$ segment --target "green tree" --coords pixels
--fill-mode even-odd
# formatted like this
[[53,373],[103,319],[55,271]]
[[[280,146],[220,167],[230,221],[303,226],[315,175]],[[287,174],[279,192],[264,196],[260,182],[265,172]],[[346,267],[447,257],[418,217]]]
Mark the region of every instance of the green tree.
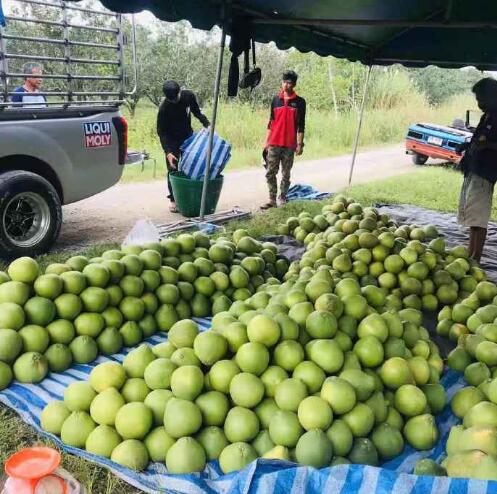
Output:
[[409,73],[411,80],[418,90],[424,93],[429,103],[433,105],[439,105],[446,101],[452,96],[469,91],[474,83],[478,81],[482,76],[480,72],[474,68],[456,69],[444,69],[434,66],[430,66],[422,69],[410,69]]

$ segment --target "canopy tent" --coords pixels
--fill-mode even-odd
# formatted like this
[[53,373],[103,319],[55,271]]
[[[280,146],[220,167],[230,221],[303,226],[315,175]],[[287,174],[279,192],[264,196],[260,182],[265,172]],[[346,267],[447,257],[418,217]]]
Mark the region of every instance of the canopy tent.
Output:
[[[214,131],[226,34],[233,34],[233,26],[240,26],[240,21],[250,27],[251,38],[260,42],[274,41],[281,50],[293,47],[303,52],[313,51],[322,56],[332,56],[361,62],[371,67],[367,74],[368,83],[372,66],[400,63],[406,66],[420,67],[432,64],[447,68],[458,68],[472,65],[481,70],[497,70],[497,2],[492,0],[346,0],[182,0],[100,0],[107,8],[124,13],[131,13],[149,9],[160,20],[171,21],[187,20],[196,28],[208,30],[215,25],[222,26],[222,39],[214,91],[214,107],[211,131],[211,143]],[[351,182],[368,88],[366,82],[362,103],[349,176],[349,186]],[[209,148],[200,217],[203,218],[206,192],[208,184],[211,144]]]
[[[313,51],[320,55],[327,56],[343,57],[369,65],[400,63],[410,66],[423,66],[430,64],[453,68],[472,65],[482,70],[497,70],[497,2],[492,0],[256,0],[237,0],[228,2],[228,18],[227,31],[230,35],[229,18],[240,15],[252,20],[254,24],[253,34],[257,42],[273,41],[282,49],[294,47],[303,52]],[[188,20],[196,29],[210,29],[220,22],[221,0],[101,0],[104,5],[112,10],[129,13],[148,9],[161,20],[170,21]]]

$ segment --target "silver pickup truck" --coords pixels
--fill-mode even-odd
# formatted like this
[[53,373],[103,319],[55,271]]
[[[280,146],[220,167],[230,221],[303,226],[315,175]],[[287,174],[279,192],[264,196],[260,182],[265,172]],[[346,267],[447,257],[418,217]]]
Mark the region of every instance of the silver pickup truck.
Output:
[[17,110],[12,114],[6,111],[0,113],[0,253],[5,257],[33,255],[47,251],[57,238],[62,224],[62,205],[72,203],[96,194],[114,185],[121,177],[127,156],[127,123],[116,108],[111,107],[95,108],[65,110],[50,109],[42,110]]
[[[6,13],[6,27],[0,27],[0,162],[0,257],[9,258],[24,255],[36,255],[47,251],[56,240],[62,225],[62,206],[94,195],[110,187],[119,181],[128,158],[127,141],[127,124],[118,107],[126,97],[126,80],[123,51],[126,41],[121,16],[104,11],[91,10],[63,1],[56,4],[39,0],[22,0],[23,10]],[[43,70],[36,73],[44,84],[35,97],[42,97],[43,104],[23,104],[18,92],[26,78],[25,62],[40,64]],[[51,28],[60,23],[63,42],[42,32],[33,37],[31,29],[22,31],[23,22],[44,26],[48,17]],[[92,26],[84,22],[85,13],[90,20],[100,16],[104,21]],[[86,30],[93,34],[90,40],[72,35]],[[91,67],[104,67],[104,71],[94,69],[100,76],[93,74]],[[100,31],[106,37],[102,42],[96,37]],[[85,59],[80,49],[91,50]],[[101,50],[107,50],[111,53],[104,58]],[[75,56],[70,50],[80,50]],[[100,50],[100,55],[94,56],[95,50]],[[74,69],[83,66],[85,71]],[[76,14],[73,21],[70,13]]]

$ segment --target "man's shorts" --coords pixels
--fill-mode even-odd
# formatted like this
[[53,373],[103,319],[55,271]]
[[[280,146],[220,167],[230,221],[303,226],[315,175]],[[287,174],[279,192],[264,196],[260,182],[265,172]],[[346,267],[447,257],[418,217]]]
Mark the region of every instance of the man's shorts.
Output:
[[478,227],[486,229],[490,218],[494,188],[494,184],[485,179],[474,174],[469,173],[465,176],[460,196],[458,218],[458,222],[462,225],[468,227]]

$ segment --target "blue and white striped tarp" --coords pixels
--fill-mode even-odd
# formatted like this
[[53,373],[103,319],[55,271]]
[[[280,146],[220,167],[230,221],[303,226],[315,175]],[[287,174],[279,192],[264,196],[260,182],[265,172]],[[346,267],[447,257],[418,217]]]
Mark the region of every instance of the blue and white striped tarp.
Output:
[[0,26],[5,26],[5,19],[2,6],[2,0],[0,0]]
[[[15,383],[0,393],[0,401],[16,411],[24,421],[56,442],[63,450],[108,468],[116,475],[146,493],[225,494],[303,494],[481,494],[497,494],[497,482],[410,475],[417,460],[424,457],[439,460],[443,455],[450,427],[459,422],[447,406],[437,420],[441,433],[441,440],[433,450],[426,452],[418,452],[407,446],[401,456],[384,464],[381,468],[359,465],[341,465],[320,470],[304,467],[288,462],[259,459],[240,472],[223,475],[217,462],[210,462],[202,474],[182,475],[168,475],[164,464],[152,463],[147,470],[139,473],[123,467],[105,458],[93,455],[83,450],[66,446],[55,436],[41,431],[39,419],[42,410],[49,401],[62,399],[65,387],[74,381],[86,379],[94,366],[108,360],[123,361],[125,356],[131,349],[126,349],[122,353],[107,357],[100,357],[90,365],[76,365],[63,373],[52,373],[41,383],[34,385]],[[462,375],[450,370],[441,380],[450,399],[457,390],[465,385]],[[153,345],[167,340],[163,333],[149,338],[146,342]],[[211,327],[209,319],[196,319],[202,331]]]
[[304,200],[319,200],[327,198],[331,196],[332,194],[328,192],[320,192],[310,185],[300,184],[296,184],[291,186],[287,194],[287,201]]
[[[204,177],[207,164],[207,155],[209,136],[209,131],[203,130],[194,134],[184,142],[181,148],[182,154],[179,169],[182,172],[189,178],[194,180],[198,180]],[[223,139],[216,133],[214,133],[210,172],[209,173],[209,178],[215,178],[220,175],[231,157],[231,145]]]

